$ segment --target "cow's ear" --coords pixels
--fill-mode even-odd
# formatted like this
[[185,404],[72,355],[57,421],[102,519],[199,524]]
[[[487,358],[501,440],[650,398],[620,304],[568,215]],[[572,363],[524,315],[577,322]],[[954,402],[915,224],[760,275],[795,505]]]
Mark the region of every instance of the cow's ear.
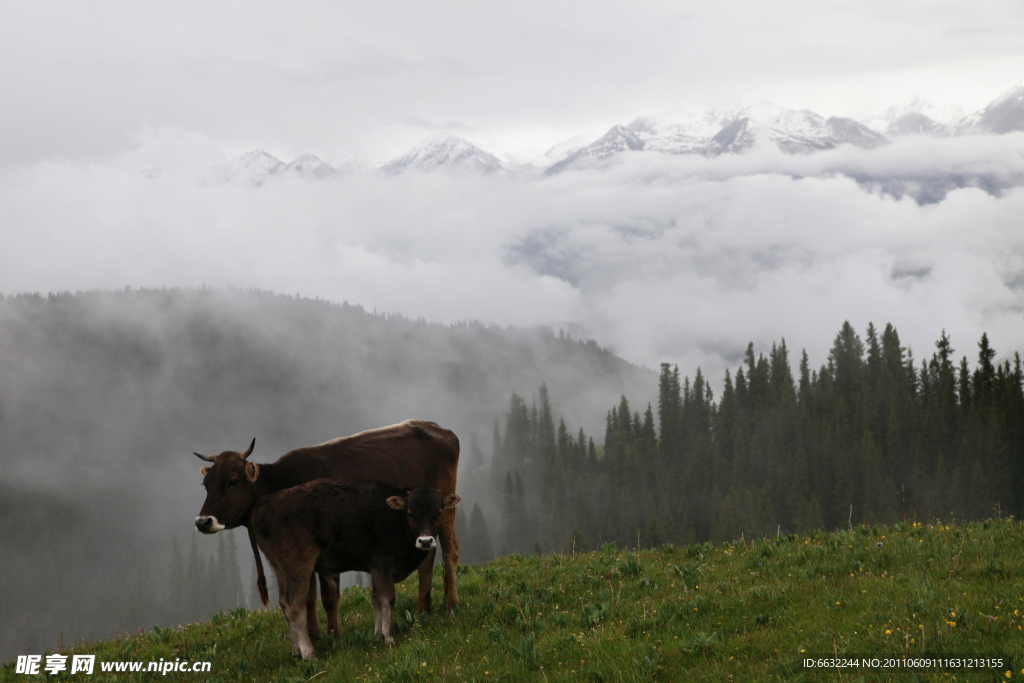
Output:
[[390,496],[386,501],[389,506],[397,510],[401,510],[406,508],[406,499],[398,496]]
[[207,467],[201,467],[200,469],[201,473],[204,477],[208,474],[209,468]]
[[246,463],[245,468],[246,477],[249,482],[254,482],[257,480],[259,473],[259,466],[254,463]]
[[461,497],[455,494],[451,494],[443,499],[445,509],[453,508],[461,501]]

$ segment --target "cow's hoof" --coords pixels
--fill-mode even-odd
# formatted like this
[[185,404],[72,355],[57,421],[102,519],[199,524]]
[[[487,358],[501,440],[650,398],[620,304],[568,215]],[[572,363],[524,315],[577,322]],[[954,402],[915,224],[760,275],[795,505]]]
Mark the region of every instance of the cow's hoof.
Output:
[[453,605],[449,605],[447,609],[447,613],[450,617],[456,615],[459,611],[459,607],[458,603]]

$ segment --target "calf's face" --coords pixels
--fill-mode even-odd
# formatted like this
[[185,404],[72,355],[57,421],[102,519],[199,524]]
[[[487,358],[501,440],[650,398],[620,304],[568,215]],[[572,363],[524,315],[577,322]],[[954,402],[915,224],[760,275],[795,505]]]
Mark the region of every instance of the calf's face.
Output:
[[442,510],[453,508],[460,502],[461,498],[455,494],[443,497],[438,490],[422,488],[410,491],[406,497],[394,496],[387,498],[388,505],[397,510],[405,510],[407,523],[411,532],[415,535],[415,548],[422,550],[430,550],[436,547],[436,539],[441,519]]
[[205,502],[195,522],[197,529],[204,533],[211,534],[220,530],[234,528],[243,524],[257,496],[254,484],[258,476],[259,468],[257,464],[245,462],[238,453],[228,452],[215,457],[212,466],[200,468],[203,475],[203,485],[207,493]]

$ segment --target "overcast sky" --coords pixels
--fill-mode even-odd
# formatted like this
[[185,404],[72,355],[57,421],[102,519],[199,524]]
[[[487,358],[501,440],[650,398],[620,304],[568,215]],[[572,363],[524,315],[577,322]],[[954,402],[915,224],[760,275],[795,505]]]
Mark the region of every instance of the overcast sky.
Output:
[[437,129],[455,132],[509,151],[537,151],[582,132],[598,131],[641,114],[762,97],[786,107],[808,107],[824,115],[866,116],[914,93],[972,111],[1024,76],[1024,5],[1017,0],[861,0],[854,2],[726,0],[712,3],[586,1],[493,3],[440,1],[277,3],[183,1],[163,4],[99,1],[0,3],[0,93],[0,163],[9,164],[54,157],[99,158],[128,148],[143,128],[172,126],[207,135],[230,152],[262,147],[287,158],[308,150],[334,160],[352,153],[387,159]]
[[[234,285],[343,300],[441,322],[476,318],[510,325],[570,320],[635,363],[678,362],[687,375],[699,364],[717,379],[752,339],[763,350],[781,336],[820,365],[841,322],[893,324],[921,358],[944,327],[973,362],[977,338],[987,330],[1000,354],[1024,348],[1023,136],[899,142],[871,153],[845,149],[799,158],[761,149],[745,156],[715,159],[645,156],[604,171],[580,171],[545,180],[410,175],[392,179],[365,172],[327,183],[276,182],[257,188],[202,183],[204,169],[257,146],[288,160],[308,150],[336,163],[352,155],[385,160],[437,131],[458,133],[499,153],[529,155],[582,132],[593,136],[642,114],[764,98],[783,106],[862,118],[916,94],[972,112],[1024,77],[1024,6],[1019,1],[608,3],[581,2],[164,3],[2,3],[0,19],[0,292],[156,286]],[[998,193],[965,187],[927,205],[884,193],[865,179],[961,176],[996,178]],[[162,168],[158,178],[144,177],[145,168]]]

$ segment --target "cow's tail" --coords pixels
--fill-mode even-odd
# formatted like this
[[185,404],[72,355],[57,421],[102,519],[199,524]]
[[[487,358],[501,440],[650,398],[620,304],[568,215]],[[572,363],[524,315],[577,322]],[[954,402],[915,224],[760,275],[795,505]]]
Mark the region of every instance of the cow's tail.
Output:
[[255,564],[257,571],[257,586],[263,606],[269,606],[269,599],[264,570],[260,553],[252,528],[252,524],[249,524],[247,529],[254,556]]

